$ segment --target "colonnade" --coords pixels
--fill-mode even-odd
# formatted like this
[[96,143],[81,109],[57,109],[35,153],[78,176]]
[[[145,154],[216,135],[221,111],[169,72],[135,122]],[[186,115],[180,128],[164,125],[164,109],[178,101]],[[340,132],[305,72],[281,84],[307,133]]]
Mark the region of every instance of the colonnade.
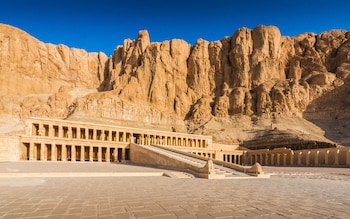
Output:
[[37,136],[61,138],[83,140],[103,141],[112,142],[135,143],[145,145],[150,145],[154,144],[168,146],[183,146],[192,147],[207,148],[211,143],[211,136],[194,135],[182,133],[157,131],[114,126],[101,125],[97,126],[96,124],[91,125],[84,123],[73,122],[62,120],[42,120],[37,119],[32,121],[31,126],[31,130],[28,131],[30,136]]
[[328,148],[322,149],[304,150],[300,150],[294,151],[290,149],[286,149],[272,150],[249,151],[245,153],[245,160],[246,164],[251,165],[258,161],[261,165],[280,166],[346,166],[350,165],[350,148],[345,147],[341,148]]
[[243,155],[235,154],[223,154],[223,161],[236,164],[241,164],[242,156]]
[[115,162],[119,161],[128,160],[129,154],[129,149],[121,147],[96,146],[90,145],[79,145],[57,144],[53,144],[48,142],[44,143],[31,142],[29,143],[22,143],[22,147],[24,152],[22,156],[22,160],[30,160],[53,161],[78,161],[83,162],[87,161],[92,162]]

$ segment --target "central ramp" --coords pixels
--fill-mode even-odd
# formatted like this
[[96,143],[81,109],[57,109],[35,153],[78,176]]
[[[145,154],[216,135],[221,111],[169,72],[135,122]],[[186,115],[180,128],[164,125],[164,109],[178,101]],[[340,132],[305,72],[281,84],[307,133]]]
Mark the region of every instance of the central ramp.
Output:
[[130,146],[130,159],[132,163],[143,165],[155,166],[163,168],[167,168],[177,170],[188,172],[198,177],[203,178],[213,179],[236,178],[251,178],[254,171],[250,170],[253,168],[247,168],[241,167],[244,171],[240,171],[230,168],[223,166],[225,165],[214,164],[213,160],[203,158],[195,157],[191,154],[184,152],[178,151],[164,147],[155,145],[147,145],[147,146],[135,144],[131,143]]

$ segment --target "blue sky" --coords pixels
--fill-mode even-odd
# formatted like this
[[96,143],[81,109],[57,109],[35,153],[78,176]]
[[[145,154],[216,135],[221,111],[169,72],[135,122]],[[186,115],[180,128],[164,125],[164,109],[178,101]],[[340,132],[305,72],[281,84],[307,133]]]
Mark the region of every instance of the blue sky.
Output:
[[64,44],[70,47],[83,48],[90,52],[104,51],[108,56],[112,54],[117,45],[121,45],[126,38],[135,39],[139,30],[144,29],[148,30],[152,42],[159,42],[175,38],[183,39],[193,45],[199,37],[210,41],[219,40],[226,36],[232,36],[235,30],[242,27],[253,28],[260,24],[277,26],[281,31],[282,35],[292,36],[306,32],[313,32],[318,33],[332,29],[341,29],[350,30],[350,1],[346,0],[241,0],[140,0],[59,0],[0,0],[0,23],[9,24],[20,28],[42,41],[57,44]]

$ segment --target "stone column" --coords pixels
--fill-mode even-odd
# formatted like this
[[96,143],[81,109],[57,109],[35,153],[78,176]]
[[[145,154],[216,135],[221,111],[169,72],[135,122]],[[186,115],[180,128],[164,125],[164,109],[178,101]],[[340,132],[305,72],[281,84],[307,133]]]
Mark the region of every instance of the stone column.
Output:
[[126,142],[126,132],[123,132],[123,137],[122,135],[123,142]]
[[45,132],[44,125],[40,123],[39,122],[38,135],[41,136],[45,136]]
[[238,154],[238,160],[237,158],[238,163],[236,164],[241,164],[240,154],[239,156]]
[[58,137],[62,138],[63,136],[63,126],[59,125],[58,128]]
[[77,146],[73,145],[71,147],[71,161],[74,162],[76,161],[76,147]]
[[339,154],[340,150],[338,150],[340,149],[336,150],[334,156],[335,156],[334,159],[334,165],[339,165]]
[[93,129],[93,140],[97,140],[97,130],[95,129]]
[[272,153],[271,154],[271,165],[275,165],[274,158],[275,155]]
[[89,161],[92,162],[93,162],[93,146],[89,146]]
[[328,165],[329,163],[329,155],[330,151],[328,149],[325,154],[325,165]]
[[76,136],[77,134],[76,138],[78,139],[81,139],[81,132],[80,127],[75,128],[77,129],[77,130]]
[[276,156],[277,161],[276,164],[278,166],[280,166],[280,158],[281,154],[279,153],[277,153]]
[[294,163],[294,151],[291,151],[290,156],[290,165],[293,165]]
[[111,130],[109,130],[108,140],[109,142],[113,141],[112,136],[113,131]]
[[102,162],[102,147],[98,147],[98,162]]
[[306,165],[309,166],[310,164],[310,153],[312,152],[308,151],[306,154]]
[[106,149],[105,159],[106,157],[106,162],[110,162],[110,149],[108,146]]
[[45,150],[45,144],[39,144],[40,146],[40,160],[42,161],[46,161]]
[[35,143],[31,142],[29,144],[29,150],[28,159],[30,160],[34,160],[34,144]]
[[101,130],[101,140],[104,141],[105,141],[105,136],[106,138],[105,134],[105,130]]
[[51,149],[51,160],[53,161],[57,161],[57,151],[56,144],[52,144]]
[[297,161],[297,165],[301,166],[299,165],[301,165],[301,161],[302,153],[304,152],[300,151],[298,154]]
[[285,152],[283,155],[283,166],[286,166],[287,164],[287,155]]
[[111,139],[114,140],[112,141],[119,142],[119,131],[116,131],[115,134],[115,139]]
[[87,126],[85,129],[85,139],[89,139],[89,129]]
[[62,147],[61,157],[62,155],[62,161],[67,161],[67,151],[66,144],[62,144],[61,148]]
[[145,145],[145,139],[144,134],[141,134],[141,138],[140,136],[141,140],[141,144],[144,145]]
[[315,161],[314,165],[317,166],[319,165],[319,155],[320,151],[317,151],[315,154],[314,161],[315,159],[314,163]]
[[113,156],[114,162],[118,162],[118,148],[115,148]]
[[80,150],[81,149],[80,157],[81,156],[80,160],[81,162],[85,162],[85,146],[81,146]]
[[72,137],[72,127],[71,126],[67,126],[67,135],[70,140]]
[[49,128],[48,126],[49,130],[49,137],[54,137],[54,129],[52,124],[49,124]]

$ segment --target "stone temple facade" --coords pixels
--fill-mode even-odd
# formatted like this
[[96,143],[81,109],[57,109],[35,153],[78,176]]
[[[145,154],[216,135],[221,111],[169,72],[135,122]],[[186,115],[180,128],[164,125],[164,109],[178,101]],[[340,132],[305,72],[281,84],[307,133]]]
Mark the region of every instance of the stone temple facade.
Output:
[[[61,120],[33,118],[27,121],[26,130],[26,134],[20,137],[20,160],[50,160],[54,161],[109,162],[129,160],[129,144],[133,143],[145,145],[154,145],[175,146],[183,148],[192,148],[194,153],[196,150],[201,151],[212,146],[212,136],[193,135],[181,133],[141,129],[126,127],[86,123]],[[209,152],[204,155],[215,158],[215,153]]]
[[287,148],[281,148],[257,150],[242,149],[239,145],[226,145],[213,143],[212,136],[198,135],[183,133],[126,127],[102,124],[91,123],[43,118],[32,118],[26,121],[25,133],[20,135],[6,136],[0,136],[0,161],[15,161],[22,160],[45,161],[84,162],[128,162],[130,159],[130,146],[132,143],[145,146],[154,145],[169,148],[167,149],[176,150],[234,165],[253,165],[258,162],[262,165],[277,166],[350,166],[350,149],[346,147],[294,150]]

